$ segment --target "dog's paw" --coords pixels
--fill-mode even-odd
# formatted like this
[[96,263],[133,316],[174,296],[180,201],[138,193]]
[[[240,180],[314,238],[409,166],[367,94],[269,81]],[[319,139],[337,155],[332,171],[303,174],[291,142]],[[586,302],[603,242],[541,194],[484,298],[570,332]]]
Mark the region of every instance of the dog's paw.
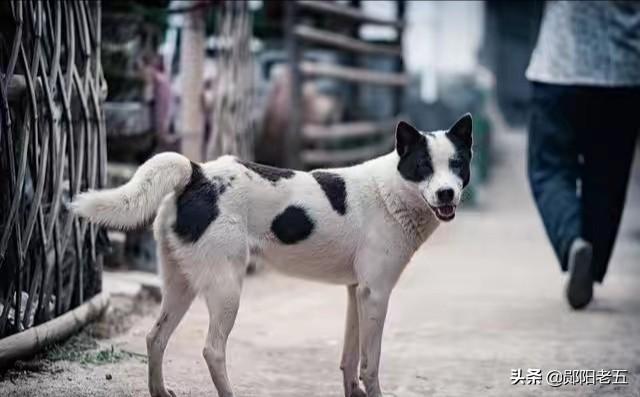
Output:
[[154,397],[177,397],[175,393],[170,389],[166,389],[166,391],[162,392],[157,392],[151,393],[151,396]]
[[350,397],[367,397],[366,393],[361,389],[358,387],[357,387],[351,392]]

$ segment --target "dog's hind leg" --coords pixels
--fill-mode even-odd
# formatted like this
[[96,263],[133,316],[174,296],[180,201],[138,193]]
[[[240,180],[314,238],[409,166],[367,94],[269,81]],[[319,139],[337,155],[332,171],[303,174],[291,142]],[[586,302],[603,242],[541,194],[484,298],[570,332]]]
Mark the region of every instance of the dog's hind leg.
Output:
[[148,380],[149,390],[152,397],[167,397],[174,396],[173,392],[165,388],[162,369],[164,352],[170,337],[194,299],[195,294],[188,281],[178,268],[178,263],[175,262],[163,241],[159,241],[159,259],[162,266],[163,280],[163,295],[160,313],[158,319],[147,336],[148,366]]
[[233,393],[227,373],[226,362],[226,350],[227,340],[235,322],[239,304],[243,277],[246,269],[246,261],[236,262],[230,261],[216,264],[215,278],[209,281],[208,285],[203,288],[201,292],[206,302],[209,312],[209,330],[205,346],[203,350],[203,355],[209,369],[212,380],[218,392],[219,397],[232,397]]
[[358,377],[359,349],[359,326],[356,296],[356,285],[347,286],[348,297],[346,321],[343,349],[341,363],[340,367],[343,373],[343,377],[345,397],[366,397],[365,393],[360,389]]

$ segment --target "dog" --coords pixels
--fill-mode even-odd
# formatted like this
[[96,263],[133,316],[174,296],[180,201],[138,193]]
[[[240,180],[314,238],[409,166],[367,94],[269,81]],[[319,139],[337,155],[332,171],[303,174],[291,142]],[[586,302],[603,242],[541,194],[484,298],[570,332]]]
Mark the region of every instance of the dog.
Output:
[[309,172],[270,167],[228,156],[202,164],[195,163],[177,153],[160,153],[141,165],[129,182],[119,188],[81,193],[72,203],[73,212],[96,223],[117,228],[135,228],[154,221],[154,236],[158,243],[159,261],[163,283],[163,297],[159,317],[147,336],[149,392],[154,397],[175,396],[164,384],[162,366],[164,351],[171,335],[196,296],[201,295],[209,308],[210,322],[203,355],[220,397],[233,397],[226,367],[226,343],[236,317],[244,275],[250,259],[259,259],[288,275],[347,286],[348,295],[346,329],[341,364],[345,397],[382,397],[378,376],[383,328],[390,294],[400,275],[414,253],[441,223],[453,220],[464,188],[469,183],[472,152],[472,117],[466,113],[446,131],[422,132],[402,120],[395,129],[396,146],[392,152],[351,167],[317,170]]

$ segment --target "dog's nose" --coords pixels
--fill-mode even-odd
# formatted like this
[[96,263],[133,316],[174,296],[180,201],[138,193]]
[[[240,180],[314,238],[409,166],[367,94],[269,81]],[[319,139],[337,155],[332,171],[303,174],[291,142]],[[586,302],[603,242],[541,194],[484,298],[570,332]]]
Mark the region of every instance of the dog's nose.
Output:
[[441,204],[447,204],[451,203],[454,197],[454,190],[451,188],[441,188],[443,189],[439,189],[436,193],[438,200]]

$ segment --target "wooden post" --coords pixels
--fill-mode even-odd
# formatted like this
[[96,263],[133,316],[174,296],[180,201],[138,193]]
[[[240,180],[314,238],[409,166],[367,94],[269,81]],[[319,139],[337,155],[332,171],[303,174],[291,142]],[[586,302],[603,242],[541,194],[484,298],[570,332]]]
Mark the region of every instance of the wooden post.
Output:
[[179,130],[181,138],[181,152],[193,161],[201,161],[204,133],[204,118],[202,106],[202,98],[205,46],[205,31],[204,10],[200,7],[196,7],[198,1],[190,0],[191,11],[184,15],[184,23],[181,35],[180,71],[181,81],[181,102],[179,118]]
[[[396,29],[397,35],[396,45],[402,49],[404,27],[404,22],[406,10],[406,4],[405,0],[398,0],[396,4],[396,15],[397,19],[400,23]],[[393,117],[398,116],[402,110],[405,88],[403,87],[399,87],[394,90]],[[394,71],[397,73],[404,73],[404,66],[403,57],[401,56],[395,60]]]
[[299,44],[295,35],[295,25],[297,10],[297,6],[296,1],[287,1],[285,4],[285,23],[286,45],[290,71],[291,75],[291,87],[289,113],[289,125],[286,132],[285,147],[286,152],[284,158],[287,167],[299,169],[301,165],[300,147],[300,135],[302,120],[302,85],[303,83],[299,65],[300,59],[300,53]]
[[[355,119],[361,119],[363,115],[362,113],[360,95],[361,92],[359,84],[347,84],[347,93],[348,103],[352,104],[353,108],[352,112],[354,113]],[[349,51],[346,55],[346,62],[348,66],[357,68],[361,67],[363,63],[359,54]],[[360,39],[360,31],[361,23],[355,23],[349,26],[349,35],[351,38]],[[360,10],[361,2],[360,0],[350,0],[350,6],[356,10]]]

